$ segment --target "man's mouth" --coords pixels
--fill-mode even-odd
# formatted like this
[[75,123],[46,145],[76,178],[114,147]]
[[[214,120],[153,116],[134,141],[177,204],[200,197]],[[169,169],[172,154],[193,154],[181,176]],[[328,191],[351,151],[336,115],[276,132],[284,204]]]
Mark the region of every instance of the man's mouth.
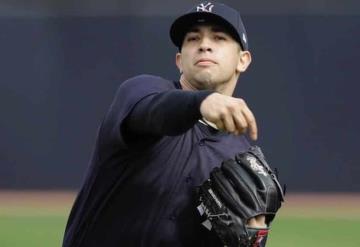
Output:
[[203,58],[205,59],[200,59],[196,61],[195,65],[202,66],[207,66],[216,64],[217,63],[213,60],[211,59],[207,59]]

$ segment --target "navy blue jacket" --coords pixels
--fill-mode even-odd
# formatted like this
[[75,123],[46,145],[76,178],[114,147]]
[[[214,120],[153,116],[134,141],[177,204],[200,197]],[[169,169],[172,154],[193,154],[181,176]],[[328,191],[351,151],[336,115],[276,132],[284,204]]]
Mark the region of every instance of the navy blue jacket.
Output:
[[224,160],[233,157],[237,153],[246,151],[250,145],[244,136],[237,136],[218,131],[198,121],[201,117],[200,104],[212,91],[182,91],[179,82],[172,82],[159,77],[148,75],[142,75],[130,79],[121,84],[115,96],[114,100],[99,129],[95,147],[87,175],[69,216],[62,247],[123,246],[210,246],[209,241],[215,246],[218,242],[214,242],[201,224],[200,217],[196,210],[196,197],[195,188],[208,178],[210,171]]

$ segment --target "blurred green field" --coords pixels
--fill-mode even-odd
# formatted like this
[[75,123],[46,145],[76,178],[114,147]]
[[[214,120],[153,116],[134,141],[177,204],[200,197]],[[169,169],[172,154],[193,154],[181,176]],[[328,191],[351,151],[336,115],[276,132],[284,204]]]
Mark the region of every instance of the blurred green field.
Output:
[[327,247],[360,247],[360,240],[358,237],[358,233],[360,222],[360,220],[336,219],[303,219],[295,217],[281,217],[274,223],[268,244],[269,247],[303,247],[307,246]]
[[66,221],[66,217],[63,215],[49,215],[45,216],[0,216],[0,247],[34,247],[61,246],[62,235]]
[[[290,203],[283,208],[274,222],[268,242],[268,247],[323,247],[360,247],[360,239],[358,235],[360,220],[359,206],[356,201],[344,205],[338,203],[342,202],[342,198],[337,202],[320,204],[322,207],[305,203],[303,207],[297,203]],[[36,199],[37,203],[27,203],[25,199],[14,205],[14,199],[9,203],[2,203],[0,206],[0,247],[52,247],[61,246],[62,239],[67,217],[72,200],[67,198],[63,204],[56,201],[46,204]],[[1,201],[5,199],[0,197]]]

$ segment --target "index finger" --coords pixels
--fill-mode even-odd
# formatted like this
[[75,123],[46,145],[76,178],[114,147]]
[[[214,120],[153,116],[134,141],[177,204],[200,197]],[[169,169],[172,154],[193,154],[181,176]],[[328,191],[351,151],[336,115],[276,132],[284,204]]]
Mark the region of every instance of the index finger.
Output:
[[258,130],[256,121],[255,117],[251,111],[246,105],[242,110],[244,116],[248,124],[248,127],[250,138],[255,141],[258,137]]

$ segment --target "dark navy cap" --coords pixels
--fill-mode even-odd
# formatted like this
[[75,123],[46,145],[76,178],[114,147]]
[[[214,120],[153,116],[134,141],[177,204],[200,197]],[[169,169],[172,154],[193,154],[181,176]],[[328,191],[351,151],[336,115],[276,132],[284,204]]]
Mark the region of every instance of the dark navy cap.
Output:
[[188,31],[194,24],[207,23],[214,23],[219,25],[225,28],[229,33],[241,46],[243,50],[248,50],[248,43],[246,31],[241,18],[240,13],[236,10],[224,4],[213,2],[202,2],[192,8],[185,14],[177,18],[173,23],[170,29],[170,36],[173,43],[180,49],[182,45],[184,37]]

